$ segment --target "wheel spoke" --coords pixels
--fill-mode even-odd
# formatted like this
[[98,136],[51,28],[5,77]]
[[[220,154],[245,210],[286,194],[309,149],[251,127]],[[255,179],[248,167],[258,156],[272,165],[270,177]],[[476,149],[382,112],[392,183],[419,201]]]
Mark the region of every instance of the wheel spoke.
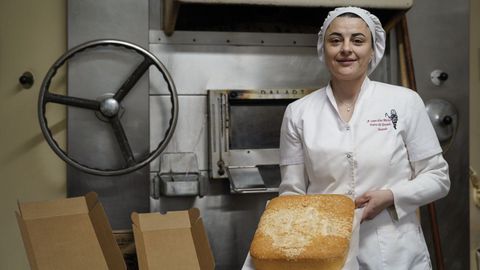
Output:
[[150,58],[145,58],[144,60],[127,79],[122,85],[116,93],[113,98],[120,102],[128,93],[143,75],[153,63]]
[[95,110],[99,110],[100,106],[100,102],[99,101],[80,98],[61,95],[51,93],[47,93],[45,96],[45,102],[49,102],[61,104],[71,106],[88,109]]
[[120,147],[123,156],[128,166],[132,166],[136,164],[136,162],[132,151],[122,125],[119,118],[117,117],[113,117],[115,118],[111,118],[111,122],[114,132],[115,135]]

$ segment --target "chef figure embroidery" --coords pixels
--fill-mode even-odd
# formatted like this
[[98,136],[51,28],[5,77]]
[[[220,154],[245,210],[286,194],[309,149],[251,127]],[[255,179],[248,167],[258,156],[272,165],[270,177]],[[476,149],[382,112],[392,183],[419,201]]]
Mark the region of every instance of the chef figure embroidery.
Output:
[[387,114],[389,113],[385,113],[385,116],[389,118],[391,121],[393,125],[394,129],[396,129],[396,125],[398,121],[398,117],[397,113],[393,108],[390,113],[390,115]]

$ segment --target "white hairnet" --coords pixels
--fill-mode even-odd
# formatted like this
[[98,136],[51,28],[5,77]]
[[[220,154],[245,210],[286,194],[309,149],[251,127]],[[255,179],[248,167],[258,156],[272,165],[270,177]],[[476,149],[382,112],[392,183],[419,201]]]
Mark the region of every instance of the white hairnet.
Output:
[[325,62],[324,55],[324,39],[325,33],[328,27],[333,20],[337,17],[343,14],[348,13],[352,13],[357,15],[365,21],[369,28],[373,38],[373,43],[374,55],[372,60],[369,65],[368,74],[370,74],[376,67],[384,55],[386,38],[386,34],[379,19],[368,11],[361,8],[355,7],[339,7],[332,11],[330,11],[323,24],[318,34],[318,38],[317,49],[319,58],[321,62]]

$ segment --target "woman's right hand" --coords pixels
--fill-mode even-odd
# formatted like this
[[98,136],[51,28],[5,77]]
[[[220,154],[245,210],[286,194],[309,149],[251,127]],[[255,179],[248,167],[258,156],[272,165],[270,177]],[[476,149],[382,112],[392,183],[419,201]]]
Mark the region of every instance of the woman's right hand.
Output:
[[384,190],[379,190],[369,191],[362,195],[356,198],[355,201],[356,208],[364,208],[363,214],[361,220],[361,224],[365,220],[370,220],[374,218],[382,211],[394,203],[394,199],[392,191],[388,189]]

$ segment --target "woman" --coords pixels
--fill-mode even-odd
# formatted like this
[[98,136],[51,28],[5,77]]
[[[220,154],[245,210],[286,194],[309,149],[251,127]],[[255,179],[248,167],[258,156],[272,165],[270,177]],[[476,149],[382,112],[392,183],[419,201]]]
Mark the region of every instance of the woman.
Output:
[[359,232],[359,250],[357,261],[360,269],[403,269],[408,270],[431,269],[430,259],[420,225],[415,213],[417,208],[447,195],[450,187],[447,164],[442,155],[442,151],[421,99],[416,92],[400,87],[369,80],[368,76],[382,59],[385,46],[385,33],[378,18],[362,8],[346,7],[331,11],[325,21],[319,34],[318,49],[320,60],[325,63],[331,75],[330,85],[290,104],[286,110],[281,130],[280,157],[282,180],[279,190],[280,195],[293,194],[346,194],[354,199],[357,207],[363,210]]

